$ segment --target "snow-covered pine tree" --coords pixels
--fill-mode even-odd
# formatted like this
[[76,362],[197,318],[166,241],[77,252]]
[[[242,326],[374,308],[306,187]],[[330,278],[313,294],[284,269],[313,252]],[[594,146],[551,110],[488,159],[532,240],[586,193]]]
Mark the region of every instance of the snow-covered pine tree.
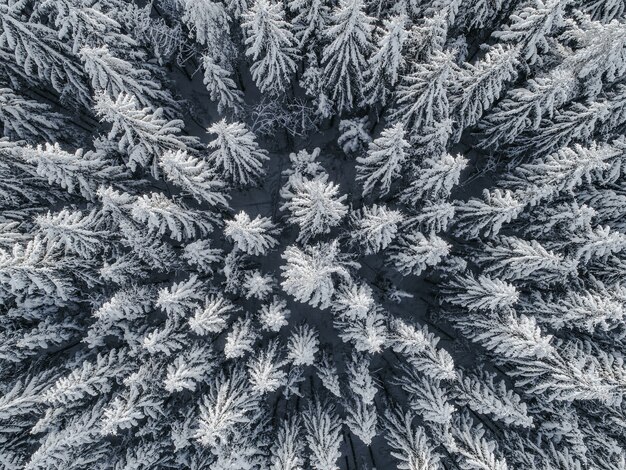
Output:
[[333,12],[330,25],[324,33],[328,41],[323,50],[322,57],[324,66],[323,79],[329,96],[339,113],[351,110],[362,98],[365,85],[365,70],[367,66],[367,60],[372,48],[371,38],[372,20],[365,12],[362,0],[342,0]]
[[282,93],[296,68],[296,60],[295,38],[291,30],[290,24],[286,21],[282,3],[274,3],[268,0],[255,0],[248,12],[243,15],[244,22],[242,26],[246,31],[246,43],[248,47],[245,54],[252,58],[253,64],[250,71],[260,91],[277,95]]
[[361,157],[357,157],[357,180],[363,180],[363,195],[371,194],[375,186],[380,186],[380,191],[382,195],[387,194],[391,188],[392,181],[399,178],[401,176],[404,164],[408,160],[410,144],[405,139],[405,132],[402,124],[398,123],[391,127],[382,131],[380,136],[369,144],[369,148],[366,156]]
[[266,151],[260,148],[253,133],[242,123],[238,122],[228,123],[223,119],[209,127],[207,131],[211,134],[216,134],[216,138],[208,144],[209,149],[215,149],[208,157],[209,161],[217,168],[228,181],[236,185],[246,186],[255,183],[264,173],[263,162],[269,159]]

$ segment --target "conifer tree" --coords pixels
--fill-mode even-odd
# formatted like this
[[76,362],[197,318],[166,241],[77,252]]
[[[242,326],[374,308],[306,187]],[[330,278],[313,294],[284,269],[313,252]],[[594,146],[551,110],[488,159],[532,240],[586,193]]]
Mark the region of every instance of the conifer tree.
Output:
[[209,149],[214,149],[208,158],[228,181],[236,185],[250,185],[255,182],[264,174],[263,161],[268,160],[267,152],[260,148],[253,133],[242,123],[236,122],[229,124],[223,119],[206,129],[210,133],[218,136],[208,144]]
[[396,124],[382,132],[380,137],[374,140],[370,145],[366,156],[362,157],[357,157],[357,179],[364,180],[363,187],[363,196],[372,193],[375,186],[380,184],[380,191],[382,195],[386,194],[390,191],[392,181],[400,176],[404,165],[408,158],[410,144],[405,140],[405,133],[402,124]]
[[246,51],[246,55],[251,56],[254,61],[251,70],[254,79],[260,91],[279,95],[284,89],[296,67],[295,58],[296,58],[295,39],[291,31],[290,24],[285,21],[285,15],[281,3],[273,3],[268,0],[255,0],[250,9],[243,17],[245,21],[242,26],[247,32],[246,43],[249,47]]
[[329,28],[324,32],[329,41],[323,50],[322,59],[324,65],[323,76],[324,82],[328,88],[328,94],[339,113],[350,110],[362,99],[365,82],[364,72],[367,66],[367,59],[372,48],[371,39],[371,18],[366,15],[363,4],[361,0],[344,0],[334,9]]

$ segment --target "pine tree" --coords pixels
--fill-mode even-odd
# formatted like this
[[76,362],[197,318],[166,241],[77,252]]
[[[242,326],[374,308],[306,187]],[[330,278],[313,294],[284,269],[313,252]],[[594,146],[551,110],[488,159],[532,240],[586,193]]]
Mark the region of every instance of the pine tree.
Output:
[[315,399],[309,404],[304,421],[306,431],[305,438],[311,453],[309,461],[312,469],[319,470],[338,470],[337,461],[341,455],[340,448],[343,438],[341,432],[341,422],[336,413],[335,406],[330,403],[323,403],[319,399]]
[[388,445],[393,449],[391,455],[400,462],[399,468],[410,470],[415,470],[427,468],[437,469],[441,468],[440,459],[423,428],[412,424],[415,416],[409,412],[404,413],[399,410],[395,412],[390,410],[386,412],[384,421],[385,439]]
[[39,141],[43,140],[50,141],[55,141],[58,135],[62,134],[61,126],[67,118],[59,113],[53,112],[50,106],[35,100],[29,99],[16,93],[11,88],[0,88],[0,120],[3,126],[3,135],[13,138],[24,139]]
[[415,201],[427,196],[434,199],[447,198],[450,194],[453,188],[459,181],[461,172],[465,169],[468,164],[468,159],[461,155],[454,157],[449,154],[443,154],[438,157],[425,159],[423,168],[417,170],[417,177],[404,192],[402,196],[406,201]]
[[490,415],[507,425],[514,425],[527,428],[533,426],[533,420],[528,414],[526,404],[521,401],[520,396],[507,389],[504,381],[495,382],[496,375],[480,369],[476,374],[467,374],[461,375],[456,385],[457,400],[462,404],[466,404],[475,411],[484,415]]
[[518,13],[512,16],[512,23],[501,30],[493,33],[494,38],[508,42],[512,42],[520,46],[522,58],[531,65],[538,60],[540,52],[546,52],[550,47],[548,38],[556,28],[562,26],[564,10],[568,2],[563,0],[536,0],[527,5],[522,5]]
[[253,184],[264,174],[263,161],[268,160],[265,150],[259,148],[255,135],[243,124],[238,122],[228,124],[224,119],[207,128],[208,133],[217,135],[216,139],[208,144],[209,149],[215,149],[208,158],[230,183],[244,186]]
[[73,153],[65,151],[57,144],[46,144],[45,146],[25,147],[21,153],[21,157],[27,162],[35,167],[35,172],[38,176],[47,180],[50,185],[57,185],[71,194],[79,194],[87,200],[92,201],[96,199],[96,191],[100,184],[113,184],[126,178],[124,169],[111,163],[100,151],[84,151],[80,149]]
[[457,234],[466,238],[475,238],[482,234],[486,236],[496,236],[502,228],[502,225],[507,224],[518,217],[523,210],[526,204],[518,199],[514,194],[507,190],[503,191],[496,189],[492,192],[483,189],[482,201],[473,198],[466,202],[458,204],[455,210],[458,220],[455,231]]
[[203,82],[209,91],[211,100],[218,102],[218,112],[223,113],[227,108],[238,113],[243,105],[243,94],[237,87],[231,76],[232,74],[229,70],[216,61],[210,54],[205,54],[202,60],[204,71],[204,77]]
[[242,211],[237,214],[233,220],[227,222],[225,227],[224,234],[233,240],[237,248],[251,255],[264,255],[270,249],[276,246],[279,242],[273,237],[277,232],[276,228],[269,218],[258,216],[252,220],[247,213]]
[[174,106],[174,101],[170,94],[161,88],[160,84],[152,79],[149,70],[140,69],[129,62],[112,54],[108,46],[104,45],[100,47],[85,46],[81,48],[79,56],[84,65],[86,74],[90,77],[92,89],[99,91],[104,91],[111,97],[116,97],[122,94],[133,96],[139,105],[155,109],[164,106],[170,107]]
[[497,243],[486,243],[483,253],[476,256],[476,260],[481,266],[485,266],[485,272],[493,275],[503,280],[512,280],[528,282],[532,281],[544,284],[559,282],[574,274],[577,263],[543,247],[540,243],[535,240],[528,241],[514,237],[506,237],[500,236]]
[[455,138],[459,139],[464,129],[475,125],[483,115],[501,95],[506,84],[514,80],[517,76],[516,66],[518,65],[517,50],[511,46],[506,48],[497,45],[488,51],[484,58],[473,64],[465,63],[463,69],[453,75],[452,91],[450,104],[451,108],[451,114],[455,120]]
[[384,106],[388,101],[393,90],[399,81],[401,73],[405,66],[405,59],[403,55],[403,48],[408,36],[406,28],[408,20],[406,16],[400,15],[384,20],[384,33],[378,38],[375,51],[369,59],[369,69],[364,91],[365,102],[370,105]]
[[287,346],[287,358],[296,366],[301,366],[312,365],[315,360],[315,356],[319,349],[319,344],[318,333],[307,325],[302,325],[295,329],[295,330],[289,338]]
[[289,9],[296,14],[292,21],[296,38],[300,49],[305,48],[310,49],[313,45],[317,45],[322,39],[323,34],[327,29],[330,19],[331,12],[327,3],[323,0],[290,0],[289,4]]
[[396,94],[395,108],[390,117],[397,122],[402,122],[410,137],[409,139],[412,143],[424,130],[436,125],[441,124],[449,118],[449,105],[446,87],[452,64],[452,59],[449,54],[441,53],[436,53],[429,62],[417,65],[415,71],[403,77]]
[[337,226],[347,213],[347,207],[343,202],[347,199],[347,195],[339,196],[339,186],[328,181],[328,175],[323,174],[311,179],[304,179],[299,173],[290,178],[290,187],[281,194],[286,201],[280,210],[288,210],[291,214],[290,221],[299,226],[300,230],[298,241],[305,242],[317,235],[329,233],[332,227]]
[[205,162],[183,151],[168,151],[163,153],[160,158],[160,165],[163,170],[165,178],[177,185],[194,197],[199,202],[205,201],[212,205],[217,205],[228,206],[226,198],[222,192],[224,187],[224,183],[218,179],[208,167]]
[[376,185],[380,185],[380,192],[383,196],[390,191],[393,180],[398,178],[402,173],[403,166],[407,160],[409,155],[408,150],[410,146],[405,139],[405,133],[402,124],[397,124],[387,129],[383,130],[380,137],[374,140],[369,146],[367,156],[363,157],[357,157],[357,180],[364,180],[363,187],[363,195],[371,194]]
[[153,176],[158,177],[158,156],[168,150],[187,150],[192,140],[180,135],[184,123],[179,120],[169,121],[163,117],[163,110],[160,108],[153,112],[150,108],[139,108],[137,100],[132,94],[120,93],[114,100],[104,93],[97,96],[95,108],[97,115],[107,122],[111,123],[112,127],[108,135],[109,140],[117,139],[119,151],[128,154],[128,164],[131,170],[135,171],[139,167],[149,167]]
[[398,211],[388,209],[384,206],[373,205],[371,208],[363,207],[359,213],[353,215],[352,219],[354,230],[352,237],[356,240],[359,245],[363,247],[366,254],[376,253],[386,248],[395,239],[399,225],[403,220],[402,214]]
[[268,0],[255,0],[247,13],[242,16],[245,21],[242,26],[246,31],[246,43],[249,47],[246,51],[246,55],[251,56],[254,62],[251,68],[252,75],[261,93],[268,92],[277,95],[283,92],[296,68],[296,58],[295,39],[290,26],[285,20],[285,15],[281,3],[272,3]]
[[497,312],[505,310],[518,302],[519,298],[519,293],[514,286],[501,280],[482,275],[478,276],[477,278],[470,273],[451,280],[445,291],[446,295],[445,300],[453,305],[467,309],[471,311],[482,310]]
[[372,19],[365,14],[362,0],[345,0],[334,10],[331,20],[331,24],[325,32],[325,36],[330,40],[323,50],[322,59],[324,66],[323,75],[330,99],[333,101],[338,112],[351,110],[362,97],[365,84],[364,74],[367,66],[367,58],[372,48],[371,39]]
[[266,348],[259,353],[248,362],[248,372],[252,386],[252,390],[260,394],[271,393],[286,383],[286,373],[280,368],[287,363],[278,359],[279,356],[278,343],[274,341],[269,344]]
[[449,254],[450,245],[442,239],[437,236],[432,234],[427,237],[420,232],[407,235],[401,238],[394,248],[389,258],[391,262],[403,275],[414,275],[418,276],[429,266],[434,266],[441,262],[441,260]]
[[350,275],[345,262],[342,262],[342,256],[339,251],[339,245],[336,240],[330,243],[321,243],[307,247],[303,250],[293,245],[288,247],[282,256],[286,261],[286,265],[280,267],[283,271],[283,280],[281,284],[286,293],[291,295],[300,302],[307,302],[312,306],[324,309],[329,307],[332,295],[335,291],[334,278],[350,279]]
[[302,421],[297,415],[282,420],[280,427],[277,433],[277,437],[271,449],[271,463],[270,470],[297,470],[304,467],[304,446],[302,440]]

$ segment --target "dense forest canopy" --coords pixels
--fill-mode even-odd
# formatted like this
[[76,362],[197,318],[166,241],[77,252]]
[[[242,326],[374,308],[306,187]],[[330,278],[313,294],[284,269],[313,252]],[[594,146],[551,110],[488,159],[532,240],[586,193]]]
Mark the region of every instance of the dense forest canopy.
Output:
[[0,0],[0,469],[423,470],[626,470],[626,54],[626,0]]

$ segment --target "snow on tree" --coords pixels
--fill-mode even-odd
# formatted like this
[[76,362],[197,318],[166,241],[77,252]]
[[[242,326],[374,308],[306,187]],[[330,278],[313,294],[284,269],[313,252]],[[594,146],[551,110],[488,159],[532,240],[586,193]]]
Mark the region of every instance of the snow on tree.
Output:
[[258,337],[257,333],[253,330],[252,320],[247,317],[242,317],[233,323],[229,332],[226,338],[226,343],[224,347],[224,355],[229,359],[234,359],[242,357],[248,353],[253,351],[253,346]]
[[272,293],[275,282],[273,276],[268,274],[264,274],[257,270],[255,270],[247,273],[244,278],[242,289],[246,298],[255,298],[260,300],[264,300]]
[[286,260],[286,266],[281,266],[283,279],[281,285],[285,292],[301,302],[308,302],[311,306],[325,309],[331,305],[331,299],[335,291],[335,278],[350,279],[350,274],[347,268],[355,264],[345,260],[345,256],[339,252],[339,244],[337,240],[330,243],[320,243],[301,249],[294,245],[288,247],[281,257]]
[[228,207],[228,203],[223,192],[225,185],[212,171],[206,162],[189,154],[185,151],[178,150],[176,151],[167,151],[162,154],[160,158],[160,165],[163,170],[165,178],[180,187],[194,197],[199,203],[204,201],[216,206],[220,205]]
[[550,76],[539,76],[528,80],[526,87],[515,88],[509,92],[482,119],[478,124],[484,135],[480,146],[497,148],[513,141],[518,135],[531,126],[536,130],[540,124],[542,116],[551,114],[570,99],[577,83],[574,73],[570,70],[557,69]]
[[473,198],[464,203],[459,203],[455,209],[455,213],[458,217],[458,221],[455,228],[455,232],[459,235],[468,238],[473,238],[477,237],[481,234],[488,236],[496,236],[500,231],[503,224],[508,224],[518,216],[523,210],[526,205],[524,201],[520,201],[511,191],[496,189],[492,193],[488,190],[483,190],[482,201]]
[[419,16],[423,16],[420,21],[417,21],[410,27],[407,48],[407,54],[411,57],[421,62],[426,62],[432,58],[433,54],[443,51],[448,34],[449,25],[448,23],[449,9],[442,5],[440,9],[436,8],[426,14],[420,11]]
[[328,352],[322,350],[321,358],[315,366],[318,378],[319,378],[325,388],[336,397],[341,397],[341,391],[337,368]]
[[147,2],[60,0],[0,0],[0,417],[0,468],[135,469],[172,468],[330,470],[394,466],[403,469],[623,469],[624,367],[622,353],[626,312],[625,209],[626,41],[623,0],[528,0],[523,2],[439,0],[366,1],[174,0]]
[[306,324],[298,327],[291,333],[287,346],[287,357],[296,366],[302,365],[304,366],[314,364],[315,356],[319,349],[319,341],[317,332]]
[[334,9],[331,19],[331,23],[324,32],[328,41],[323,50],[322,59],[324,65],[323,76],[330,97],[339,113],[350,110],[362,98],[365,85],[364,73],[367,66],[367,58],[372,48],[371,38],[372,20],[365,12],[363,2],[359,0],[346,0],[341,2],[339,6]]
[[276,227],[269,218],[258,216],[252,220],[246,212],[241,211],[231,220],[226,222],[224,233],[227,237],[233,240],[237,248],[251,255],[265,255],[267,251],[275,247],[279,243],[274,237],[277,233]]
[[381,136],[370,143],[367,156],[361,157],[357,157],[357,179],[363,181],[363,196],[372,193],[375,186],[379,185],[381,195],[387,194],[391,188],[392,181],[401,176],[403,167],[409,156],[409,151],[410,145],[405,139],[405,133],[402,124],[398,123],[382,131]]
[[53,247],[62,247],[65,253],[75,253],[86,259],[91,259],[101,253],[103,249],[103,238],[109,236],[109,232],[105,230],[98,230],[97,227],[98,222],[96,213],[92,212],[85,214],[79,211],[71,212],[65,209],[58,213],[52,215],[49,211],[46,215],[40,215],[35,218],[35,222],[39,228],[44,240]]
[[287,362],[279,359],[278,342],[274,341],[248,361],[248,369],[249,379],[252,385],[252,390],[260,394],[271,393],[286,383],[286,373],[281,369]]
[[199,43],[206,46],[213,45],[219,46],[223,44],[223,36],[228,29],[229,16],[224,6],[220,3],[209,0],[193,1],[195,0],[176,0],[181,7],[183,13],[181,17],[182,22],[186,24],[195,40]]
[[276,95],[282,93],[296,68],[296,57],[295,40],[290,24],[286,21],[282,3],[273,3],[269,0],[254,0],[248,12],[243,15],[242,27],[246,32],[245,44],[249,46],[245,54],[252,57],[253,63],[250,71],[261,93],[268,92]]
[[486,438],[484,429],[481,424],[476,425],[472,425],[470,417],[465,413],[460,415],[457,422],[452,427],[452,432],[453,440],[449,445],[452,452],[457,455],[461,468],[475,469],[504,470],[508,470],[507,461],[503,458],[499,458],[496,452],[496,443]]
[[445,300],[453,305],[467,309],[471,311],[482,310],[497,312],[505,310],[515,305],[519,299],[519,293],[515,286],[501,280],[483,275],[476,277],[470,273],[452,279],[444,292],[446,295]]
[[275,297],[270,303],[262,305],[258,315],[259,322],[261,323],[263,329],[274,332],[278,332],[283,326],[287,326],[289,317],[291,312],[287,308],[287,304],[286,302]]
[[85,361],[73,370],[59,379],[43,393],[42,398],[44,402],[58,406],[67,406],[78,403],[88,397],[109,391],[117,378],[131,370],[133,364],[126,361],[127,351],[112,349],[108,354],[99,354],[94,362]]
[[290,179],[290,184],[288,188],[280,193],[286,201],[279,209],[288,210],[290,214],[290,222],[299,226],[300,230],[298,241],[305,242],[317,235],[329,233],[332,227],[337,226],[347,213],[348,209],[344,202],[347,198],[347,194],[340,196],[338,185],[328,181],[328,174],[322,174],[312,179],[307,179],[298,174],[294,174]]
[[211,125],[207,130],[208,133],[218,135],[215,139],[208,144],[208,149],[215,149],[207,158],[219,170],[229,182],[243,186],[250,185],[258,180],[264,173],[263,161],[268,160],[267,152],[259,147],[255,136],[243,123],[235,122],[228,124],[225,119]]
[[461,172],[467,167],[469,160],[461,155],[454,157],[447,153],[433,158],[426,158],[424,161],[424,166],[416,171],[416,178],[404,192],[402,196],[406,201],[416,201],[426,196],[434,199],[447,198],[450,194],[453,188],[459,181]]
[[341,147],[346,154],[355,153],[359,151],[365,146],[371,142],[371,138],[368,129],[368,115],[360,118],[348,119],[341,120],[339,124],[339,130],[340,134],[337,140],[338,145]]
[[323,402],[318,399],[314,399],[309,405],[304,419],[304,423],[306,431],[305,438],[310,451],[309,464],[315,470],[338,470],[337,461],[341,455],[340,447],[343,440],[341,429],[341,421],[336,412],[335,406],[329,402]]
[[576,259],[583,263],[587,263],[593,258],[598,258],[605,259],[612,254],[622,252],[626,247],[626,235],[616,230],[612,230],[608,225],[604,227],[600,226],[573,237],[572,242],[578,246],[576,253]]
[[176,357],[172,363],[167,367],[167,375],[164,381],[164,388],[171,393],[186,390],[196,391],[197,384],[206,380],[207,374],[212,368],[212,364],[208,360],[211,356],[209,349],[195,344],[191,349]]
[[399,81],[401,73],[405,66],[405,59],[403,55],[403,48],[408,37],[407,26],[408,18],[404,15],[399,15],[383,20],[384,28],[383,34],[378,38],[375,50],[368,62],[369,68],[367,75],[368,79],[365,85],[364,94],[365,102],[371,105],[384,106],[389,99],[391,92]]
[[409,135],[409,140],[413,142],[424,129],[444,122],[449,116],[449,103],[446,88],[447,82],[452,66],[452,59],[449,54],[437,52],[428,63],[417,64],[415,71],[403,77],[397,89],[395,107],[390,117],[395,121],[403,124]]
[[42,81],[71,102],[73,101],[86,106],[90,104],[90,92],[78,60],[72,56],[69,46],[63,41],[59,39],[57,31],[40,22],[28,21],[27,3],[5,0],[2,5],[0,12],[0,21],[2,32],[0,36],[0,42],[10,63],[14,63],[16,67],[11,67],[11,71],[18,74],[27,83],[35,81]]
[[372,376],[369,370],[369,360],[366,356],[353,354],[347,364],[346,369],[348,377],[348,385],[354,394],[358,396],[361,401],[365,404],[373,404],[377,390]]
[[576,144],[572,147],[565,147],[552,154],[533,162],[523,164],[514,170],[507,180],[507,185],[516,188],[525,189],[538,188],[542,190],[541,197],[548,197],[557,192],[570,191],[586,182],[605,181],[605,177],[615,178],[614,165],[619,162],[621,153],[619,149],[612,145],[591,143],[593,144],[587,147]]
[[107,45],[97,47],[83,46],[79,54],[81,60],[84,64],[85,70],[91,81],[92,89],[99,91],[105,91],[110,97],[116,97],[123,93],[134,97],[140,105],[155,109],[164,105],[170,107],[173,103],[173,99],[168,92],[162,89],[159,83],[152,79],[149,70],[144,70],[121,58],[114,56]]
[[177,203],[160,193],[154,193],[141,196],[134,201],[131,213],[132,218],[139,223],[145,225],[150,233],[160,235],[166,234],[179,241],[183,239],[192,239],[199,235],[205,236],[212,231],[212,224],[202,212],[186,208],[181,204]]
[[334,326],[338,331],[339,337],[346,343],[351,343],[356,351],[372,354],[379,354],[387,344],[388,338],[387,318],[381,308],[373,308],[362,318],[353,319],[343,318],[336,318],[334,322]]
[[347,402],[346,409],[347,416],[345,422],[351,432],[361,440],[365,444],[369,446],[377,433],[376,429],[378,421],[378,417],[374,403],[366,403],[358,398],[354,398]]
[[148,107],[140,108],[134,95],[120,93],[114,100],[105,93],[97,95],[95,109],[97,115],[103,120],[113,125],[108,135],[108,140],[117,141],[119,151],[128,154],[128,164],[131,170],[135,171],[138,167],[149,167],[153,176],[158,177],[158,169],[159,155],[168,150],[186,150],[191,141],[188,137],[180,135],[184,123],[180,120],[173,120],[169,121],[163,117],[163,109],[159,108],[155,111]]
[[50,185],[55,184],[72,194],[79,194],[88,200],[92,201],[96,199],[96,191],[99,185],[107,182],[112,183],[124,179],[125,175],[123,168],[111,164],[102,153],[95,151],[84,151],[80,149],[73,153],[65,151],[57,144],[45,144],[45,146],[29,147],[24,148],[21,155],[24,160],[35,167],[36,174],[47,180]]
[[467,405],[476,412],[485,415],[490,415],[507,425],[513,425],[528,428],[533,426],[533,419],[528,415],[527,406],[521,400],[520,396],[507,388],[504,381],[495,382],[496,375],[480,369],[476,374],[461,374],[456,384],[457,401],[461,404]]
[[398,229],[398,225],[402,223],[403,217],[399,211],[387,209],[385,206],[374,205],[370,207],[363,207],[359,212],[354,214],[351,218],[353,227],[352,237],[356,240],[359,245],[363,247],[366,254],[376,253],[386,248],[396,237]]
[[297,470],[304,467],[305,462],[304,457],[304,446],[302,440],[302,421],[300,417],[296,415],[282,420],[280,427],[277,432],[276,440],[272,446],[270,459],[271,463],[270,470]]
[[234,368],[227,373],[221,372],[214,376],[209,383],[208,393],[204,395],[201,403],[197,430],[195,437],[202,444],[206,446],[224,445],[230,443],[238,433],[236,425],[251,425],[258,417],[259,411],[259,396],[251,390],[246,374],[242,369]]
[[447,389],[443,387],[439,380],[435,380],[427,376],[420,376],[414,370],[407,370],[395,381],[407,392],[409,399],[409,407],[417,413],[427,423],[434,423],[438,425],[448,426],[456,409],[453,405]]
[[171,316],[183,317],[194,308],[198,306],[198,302],[203,299],[203,290],[201,284],[198,280],[197,276],[193,275],[188,280],[173,284],[168,288],[159,289],[158,297],[156,301],[156,306],[160,308]]
[[462,69],[454,74],[453,87],[450,103],[451,113],[455,118],[455,137],[459,139],[464,129],[475,125],[483,115],[501,95],[506,84],[512,81],[517,77],[518,51],[512,47],[505,48],[497,45],[488,51],[484,58],[474,64],[466,63]]
[[446,241],[433,234],[426,236],[418,232],[413,234],[405,235],[393,246],[393,250],[389,257],[390,262],[404,275],[414,275],[419,276],[428,266],[436,266],[444,258],[449,254],[450,246]]
[[365,284],[349,283],[343,285],[337,290],[332,307],[333,313],[343,319],[353,320],[358,319],[364,319],[371,310],[375,307],[375,302],[371,288]]
[[407,216],[405,223],[405,228],[417,229],[425,233],[437,233],[446,231],[451,222],[454,217],[455,209],[454,205],[445,201],[432,202],[428,200],[418,213]]
[[485,267],[484,272],[503,280],[532,281],[547,284],[559,282],[574,274],[577,268],[576,261],[568,259],[558,253],[548,250],[535,240],[528,241],[515,237],[499,236],[496,243],[486,243],[482,252],[476,255],[476,260],[480,265]]
[[204,306],[196,309],[193,317],[189,318],[188,322],[190,327],[193,332],[201,336],[211,333],[218,333],[225,329],[227,325],[228,316],[236,309],[233,304],[221,296],[206,297]]
[[512,15],[512,22],[501,30],[494,32],[493,36],[497,39],[516,44],[520,49],[521,57],[529,64],[533,64],[538,60],[540,52],[546,52],[550,47],[548,38],[554,30],[563,25],[563,16],[568,0],[536,0],[526,5],[522,5],[518,13]]
[[623,302],[623,295],[619,286],[608,289],[600,283],[592,289],[583,289],[579,292],[569,291],[558,297],[549,294],[542,296],[534,294],[521,304],[518,311],[527,315],[533,315],[542,324],[550,326],[554,330],[565,328],[575,328],[592,333],[596,330],[610,331],[619,325],[626,314]]
[[415,414],[408,412],[403,412],[399,410],[387,410],[385,413],[385,418],[383,422],[383,427],[387,444],[392,450],[391,454],[399,463],[398,468],[409,470],[430,469],[438,469],[442,468],[439,455],[435,452],[435,448],[431,443],[425,431],[422,427],[413,424]]
[[209,54],[204,54],[202,61],[204,72],[204,77],[203,82],[209,91],[211,100],[218,102],[218,112],[223,113],[227,108],[237,113],[243,105],[243,94],[237,87],[232,77],[232,73],[226,68],[219,63]]
[[16,93],[10,88],[1,87],[0,90],[0,120],[3,126],[3,135],[14,138],[25,139],[33,138],[37,141],[41,140],[54,141],[61,132],[61,127],[65,121],[66,117],[59,113],[53,112],[50,106],[44,103],[29,99]]
[[500,313],[486,317],[482,314],[478,315],[472,315],[456,321],[459,328],[471,339],[495,354],[499,361],[504,361],[511,358],[531,358],[536,357],[541,358],[551,356],[554,352],[554,347],[550,344],[553,336],[544,334],[534,318],[523,315],[518,315],[513,312]]

